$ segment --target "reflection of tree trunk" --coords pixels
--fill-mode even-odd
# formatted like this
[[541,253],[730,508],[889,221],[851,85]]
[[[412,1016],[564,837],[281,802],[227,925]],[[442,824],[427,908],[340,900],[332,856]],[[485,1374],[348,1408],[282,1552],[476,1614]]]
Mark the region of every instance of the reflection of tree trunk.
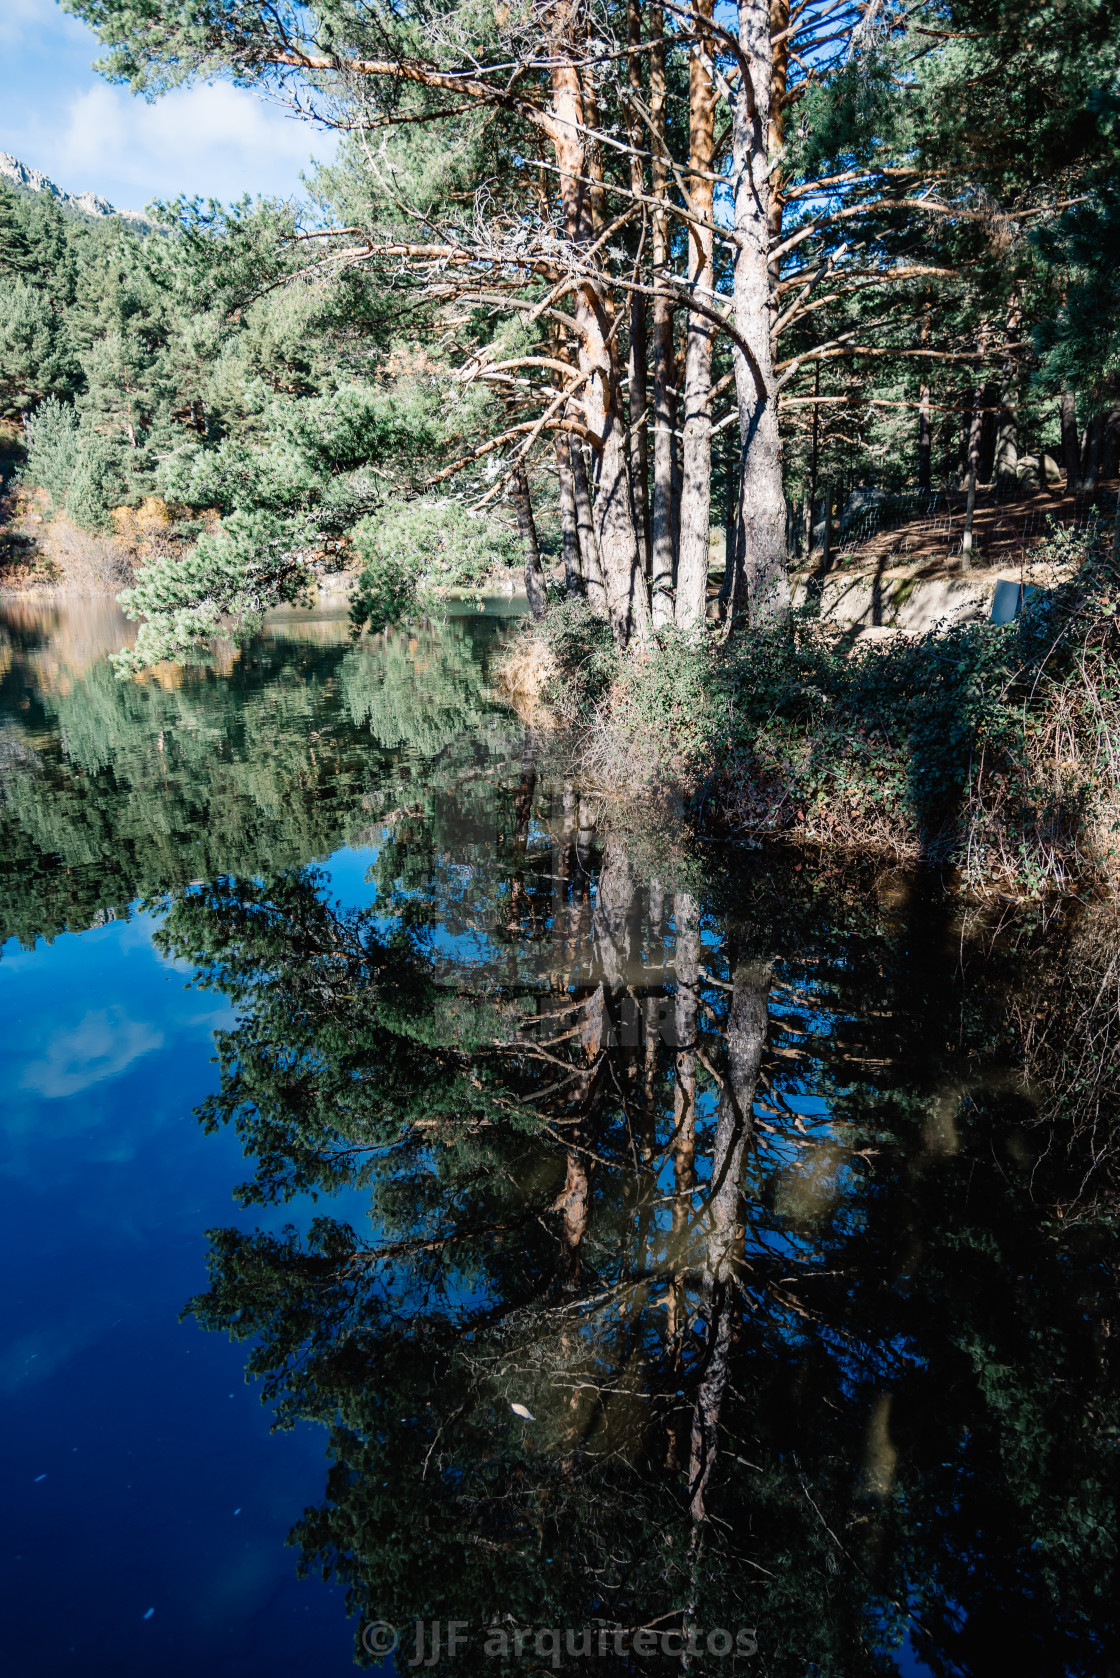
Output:
[[524,555],[524,572],[526,591],[532,616],[536,619],[543,618],[547,609],[547,595],[541,563],[527,475],[524,464],[517,467],[514,477],[513,496]]
[[731,1338],[733,1268],[743,1234],[741,1199],[744,1162],[753,1131],[753,1099],[766,1036],[771,963],[743,963],[735,970],[727,1031],[727,1073],[718,1108],[709,1196],[706,1212],[707,1248],[704,1266],[707,1303],[707,1339],[704,1369],[693,1415],[689,1476],[691,1513],[695,1521],[706,1520],[706,1491],[718,1448],[718,1427],[727,1377]]
[[[562,825],[558,843],[553,846],[553,940],[558,952],[567,940],[565,923],[569,889],[573,867],[576,824],[577,796],[571,782],[565,782],[562,791]],[[567,990],[568,976],[566,972],[561,975],[563,989]]]
[[590,1170],[587,1156],[573,1148],[568,1151],[566,1158],[566,1174],[563,1188],[554,1205],[554,1209],[561,1212],[561,1278],[566,1289],[573,1290],[578,1286],[581,1261],[581,1246],[587,1227],[590,1192]]
[[626,852],[620,845],[608,839],[600,871],[592,924],[592,937],[594,942],[592,975],[601,974],[608,991],[615,999],[628,983],[635,965],[637,887]]
[[[683,1272],[687,1266],[686,1246],[694,1181],[697,1020],[699,996],[699,917],[696,902],[690,893],[675,893],[674,902],[676,988],[672,1035],[675,1050],[674,1073],[673,1145],[674,1191],[670,1245],[671,1262],[676,1273],[668,1289],[667,1337],[677,1354],[686,1319]],[[670,1436],[670,1457],[675,1459],[676,1439]]]
[[[513,847],[517,855],[523,858],[527,847],[533,800],[537,779],[531,731],[527,729],[524,738],[521,771],[518,787],[514,795],[514,811],[515,825],[513,837]],[[523,868],[519,867],[512,876],[508,930],[514,934],[519,930],[521,917],[526,907]]]

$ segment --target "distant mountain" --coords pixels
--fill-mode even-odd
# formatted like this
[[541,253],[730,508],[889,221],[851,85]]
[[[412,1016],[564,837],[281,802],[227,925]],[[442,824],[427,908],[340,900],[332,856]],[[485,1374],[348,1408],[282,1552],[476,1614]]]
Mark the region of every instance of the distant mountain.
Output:
[[85,192],[75,195],[62,190],[40,170],[26,166],[13,155],[0,152],[0,173],[20,194],[45,193],[54,199],[64,214],[85,221],[94,221],[109,217],[117,217],[136,231],[148,231],[156,225],[142,212],[116,208],[104,198],[91,192]]

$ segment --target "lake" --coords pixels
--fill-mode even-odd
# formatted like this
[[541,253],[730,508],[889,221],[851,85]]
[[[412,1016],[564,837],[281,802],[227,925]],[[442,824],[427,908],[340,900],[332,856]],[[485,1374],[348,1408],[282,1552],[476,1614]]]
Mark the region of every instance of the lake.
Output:
[[343,613],[278,613],[246,649],[121,684],[105,660],[131,630],[107,600],[0,605],[0,984],[4,1095],[0,1189],[5,1275],[0,1361],[7,1595],[0,1649],[11,1674],[334,1675],[365,1667],[469,1674],[566,1670],[857,1675],[1117,1672],[1116,1128],[1120,1071],[1120,939],[1114,906],[964,901],[938,879],[873,856],[711,843],[681,807],[619,808],[501,702],[493,665],[513,625],[494,605],[352,644]]

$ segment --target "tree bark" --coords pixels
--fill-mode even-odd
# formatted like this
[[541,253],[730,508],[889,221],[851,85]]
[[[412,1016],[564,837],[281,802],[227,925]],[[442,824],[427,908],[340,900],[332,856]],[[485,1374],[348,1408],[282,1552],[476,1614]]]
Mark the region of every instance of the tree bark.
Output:
[[514,478],[513,496],[524,555],[524,572],[526,592],[532,617],[537,620],[545,616],[547,609],[547,592],[542,568],[526,470],[523,463],[518,465]]
[[997,490],[1006,494],[1017,484],[1018,442],[1015,372],[1014,364],[1009,362],[1005,369],[1000,398],[994,472],[994,479]]
[[1102,452],[1101,473],[1102,478],[1110,480],[1116,476],[1120,465],[1120,407],[1114,406],[1107,411]]
[[973,546],[973,523],[976,497],[982,429],[982,391],[978,385],[973,391],[973,407],[968,436],[966,475],[967,496],[962,540],[961,571],[968,572],[971,567],[971,554]]
[[732,170],[734,189],[734,227],[738,242],[734,272],[733,311],[735,327],[751,354],[733,350],[740,426],[741,466],[735,537],[735,566],[730,592],[729,617],[745,614],[752,625],[784,619],[790,607],[785,545],[785,513],[775,381],[771,357],[769,249],[771,198],[767,153],[770,123],[772,60],[770,10],[764,0],[739,0],[739,44],[750,80],[741,75],[733,119]]
[[1074,493],[1079,488],[1080,470],[1080,451],[1077,430],[1075,395],[1069,390],[1063,390],[1059,397],[1062,455],[1066,478],[1066,493]]
[[[596,442],[594,521],[609,618],[616,642],[625,648],[632,636],[641,642],[649,636],[649,612],[633,517],[616,337],[611,334],[611,311],[603,286],[593,273],[573,289],[573,311],[577,324],[579,369],[584,376],[582,418]],[[551,43],[552,137],[558,167],[566,237],[576,253],[592,242],[602,197],[596,147],[584,143],[585,108],[577,62],[581,52],[574,38],[575,2],[551,14],[555,20]]]
[[[653,303],[653,379],[654,431],[651,524],[651,606],[654,629],[660,629],[673,620],[673,413],[672,390],[675,380],[673,345],[673,311],[666,297],[657,295]],[[670,175],[667,160],[666,125],[666,80],[663,7],[651,2],[650,107],[652,134],[652,196],[661,204],[667,203]],[[669,231],[667,210],[654,208],[651,229],[653,286],[660,293],[669,274]]]
[[573,441],[570,454],[574,503],[579,543],[582,560],[582,571],[589,607],[596,616],[608,617],[607,594],[602,569],[586,471],[581,445]]
[[566,593],[570,597],[576,597],[584,592],[584,586],[575,501],[569,438],[562,433],[557,436],[555,445],[559,485],[559,504]]
[[[647,376],[648,344],[647,337],[648,303],[644,296],[633,292],[630,304],[628,378],[629,382],[630,462],[633,507],[643,572],[648,578],[651,573],[651,531],[649,489],[649,426]],[[640,46],[642,29],[641,0],[627,0],[628,44],[632,47]],[[647,140],[639,113],[632,101],[630,108],[629,137],[635,153],[646,149]],[[633,52],[628,61],[628,87],[637,98],[642,90],[640,54]],[[644,196],[645,183],[641,158],[633,154],[630,161],[630,185],[633,193]]]
[[1098,411],[1090,420],[1082,462],[1081,481],[1081,489],[1088,494],[1095,494],[1099,477],[1103,447],[1106,416],[1103,411]]
[[[711,372],[714,326],[705,316],[688,313],[685,340],[681,509],[675,609],[675,622],[680,629],[691,630],[705,621],[710,542],[711,451]],[[710,41],[692,44],[689,63],[689,196],[693,214],[710,223],[713,203],[712,169],[714,134],[715,90],[709,66]],[[691,222],[688,231],[688,289],[697,300],[711,307],[714,291],[714,244],[712,232]],[[712,19],[712,0],[693,0],[693,28],[703,38],[704,24]]]
[[[931,392],[929,384],[923,381],[920,386],[919,395],[918,474],[918,489],[928,492],[931,488]],[[928,301],[924,306],[921,333],[922,347],[928,347],[931,330],[931,310]]]

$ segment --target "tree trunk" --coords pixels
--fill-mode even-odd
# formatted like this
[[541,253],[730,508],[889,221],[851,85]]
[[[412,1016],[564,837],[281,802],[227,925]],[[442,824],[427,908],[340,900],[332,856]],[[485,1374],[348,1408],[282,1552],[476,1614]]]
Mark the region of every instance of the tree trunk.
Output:
[[[673,432],[672,391],[675,380],[673,345],[673,310],[666,296],[655,295],[652,312],[653,350],[653,411],[654,427],[651,523],[651,604],[654,629],[659,629],[673,620],[673,527],[672,514]],[[668,201],[670,175],[666,137],[666,78],[663,7],[654,0],[650,6],[650,34],[653,45],[650,55],[651,174],[653,196],[660,206]],[[653,287],[659,294],[670,271],[669,216],[664,209],[654,208],[651,227]]]
[[931,431],[930,408],[931,391],[928,384],[922,382],[919,392],[918,478],[918,489],[928,492],[931,488]]
[[1080,471],[1080,451],[1077,431],[1076,408],[1074,394],[1068,390],[1063,390],[1059,397],[1060,407],[1061,444],[1066,480],[1066,493],[1075,493],[1079,487]]
[[978,385],[974,391],[974,402],[968,437],[966,479],[967,493],[960,568],[962,572],[970,571],[973,542],[973,524],[978,477],[979,457],[982,433],[981,389]]
[[1110,480],[1116,477],[1120,466],[1120,407],[1113,406],[1107,411],[1102,451],[1101,474],[1102,478]]
[[566,593],[570,597],[576,597],[584,592],[579,536],[576,511],[569,438],[561,432],[557,437],[555,445],[559,483],[559,504]]
[[1103,411],[1098,411],[1092,418],[1089,424],[1082,464],[1081,489],[1088,494],[1095,494],[1100,474],[1106,416]]
[[[919,388],[918,474],[918,489],[929,492],[931,486],[931,420],[930,415],[931,391],[923,373],[923,381]],[[928,348],[931,331],[931,310],[928,300],[924,307],[921,332],[921,345]]]
[[762,0],[739,0],[739,43],[753,88],[754,110],[745,78],[741,76],[733,117],[732,164],[735,233],[739,242],[734,268],[733,321],[750,355],[737,348],[733,351],[740,426],[741,466],[734,549],[735,564],[729,596],[729,618],[745,613],[751,625],[784,619],[789,609],[789,585],[785,548],[785,512],[776,395],[771,353],[769,236],[771,187],[767,174],[772,62],[769,6]]
[[[675,610],[676,626],[689,631],[704,623],[710,547],[711,446],[711,372],[714,326],[708,318],[689,312],[686,324],[683,424],[681,515]],[[711,179],[714,135],[715,90],[709,66],[707,40],[702,47],[692,44],[689,62],[689,197],[693,214],[709,223],[712,216],[713,190]],[[710,230],[688,224],[688,284],[690,295],[710,307],[714,299],[714,240]],[[704,35],[703,23],[712,20],[712,0],[693,0],[695,32]]]
[[[612,335],[609,300],[594,273],[573,289],[573,312],[577,323],[579,368],[583,376],[583,421],[596,441],[594,521],[608,612],[616,642],[625,648],[632,636],[644,642],[649,632],[649,612],[633,517],[616,336]],[[558,167],[566,236],[576,254],[593,239],[596,215],[602,215],[597,147],[585,145],[583,92],[575,60],[581,55],[571,31],[574,6],[557,15],[558,30],[550,42],[552,57],[552,139]],[[582,177],[591,176],[590,189]]]
[[1016,394],[1013,364],[1009,364],[1005,370],[1004,380],[1000,395],[994,475],[997,492],[1008,494],[1017,483],[1018,444]]
[[570,454],[575,512],[582,563],[582,572],[589,606],[595,616],[608,617],[607,597],[581,444],[573,441]]
[[547,609],[547,592],[542,568],[526,470],[523,463],[518,465],[514,478],[513,496],[525,563],[524,574],[526,591],[532,617],[538,620],[545,616]]
[[[631,296],[628,370],[630,430],[630,464],[634,515],[643,572],[648,577],[651,573],[651,531],[650,518],[648,440],[650,429],[648,411],[647,368],[648,351],[647,334],[648,304],[645,297],[635,293]],[[627,0],[628,44],[636,48],[641,42],[641,0]],[[647,138],[636,105],[630,105],[629,136],[631,145],[637,153],[647,147]],[[628,60],[628,86],[637,98],[642,93],[641,56],[635,52]],[[636,195],[645,195],[645,183],[641,158],[633,154],[630,161],[630,187]]]
[[999,393],[993,385],[985,385],[982,394],[981,434],[978,456],[978,481],[984,483],[992,483],[998,442],[997,427],[998,416],[996,410]]

